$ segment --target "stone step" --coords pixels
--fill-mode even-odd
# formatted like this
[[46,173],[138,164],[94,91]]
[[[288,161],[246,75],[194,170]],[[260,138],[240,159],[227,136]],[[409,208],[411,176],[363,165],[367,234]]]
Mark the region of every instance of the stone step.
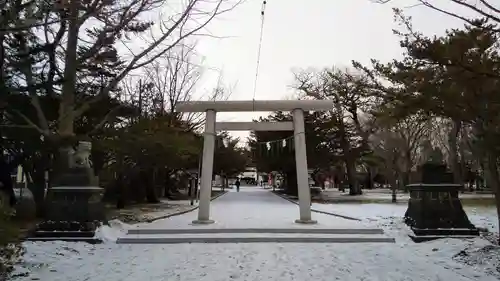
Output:
[[256,234],[240,233],[220,234],[183,234],[182,236],[174,235],[127,235],[118,239],[116,244],[167,244],[200,243],[395,243],[395,239],[379,235],[358,235],[306,234],[276,234],[262,233]]
[[383,234],[384,232],[382,229],[354,228],[349,229],[345,228],[334,229],[312,228],[211,228],[195,227],[197,228],[175,229],[168,229],[146,228],[129,229],[127,234],[143,235],[162,234],[198,234],[243,233],[265,233],[272,234],[270,233],[279,234],[375,234]]

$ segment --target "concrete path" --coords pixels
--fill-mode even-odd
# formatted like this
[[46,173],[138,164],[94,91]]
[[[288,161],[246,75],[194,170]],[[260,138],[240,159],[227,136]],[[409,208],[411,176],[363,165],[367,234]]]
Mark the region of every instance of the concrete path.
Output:
[[233,190],[211,202],[210,211],[210,215],[211,219],[215,220],[215,224],[203,225],[192,225],[191,222],[197,218],[197,210],[189,213],[163,220],[156,221],[152,223],[138,225],[139,228],[165,228],[163,229],[180,228],[329,228],[334,227],[341,228],[354,227],[363,228],[362,224],[336,217],[320,214],[312,213],[313,219],[317,220],[319,224],[313,225],[304,225],[295,223],[295,220],[299,218],[299,207],[278,196],[267,190],[252,186],[242,186],[239,193]]
[[323,243],[394,242],[394,239],[384,236],[382,229],[370,229],[361,223],[329,215],[313,213],[313,218],[319,222],[313,225],[296,224],[295,220],[299,217],[299,207],[292,203],[266,190],[256,187],[242,187],[240,192],[231,191],[211,203],[211,217],[216,223],[207,225],[194,225],[190,223],[198,216],[196,211],[147,224],[142,224],[128,231],[127,235],[118,239],[117,243],[123,244],[136,243],[261,243],[267,242],[294,243]]

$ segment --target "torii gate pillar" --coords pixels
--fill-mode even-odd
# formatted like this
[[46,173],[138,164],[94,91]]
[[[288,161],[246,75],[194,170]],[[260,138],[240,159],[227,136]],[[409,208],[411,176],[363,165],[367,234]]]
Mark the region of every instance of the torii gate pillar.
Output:
[[[237,129],[229,123],[221,123],[218,129],[216,127],[216,112],[226,112],[265,111],[271,112],[276,111],[291,111],[293,115],[293,125],[295,148],[295,153],[299,202],[300,216],[295,223],[313,224],[317,222],[311,218],[311,201],[308,174],[304,119],[304,110],[331,110],[334,102],[326,100],[304,100],[300,101],[288,100],[276,100],[274,101],[210,101],[180,102],[177,107],[177,112],[206,112],[206,119],[203,150],[199,209],[197,220],[193,221],[194,224],[209,224],[215,222],[210,217],[210,207],[211,191],[215,145],[215,137],[216,129],[223,130],[227,128],[233,129]],[[241,125],[242,129],[267,130],[287,130],[291,129],[286,122],[282,123],[273,123],[239,122],[238,126]]]
[[212,185],[213,167],[215,148],[215,134],[216,112],[213,110],[206,110],[206,119],[204,137],[204,143],[203,148],[201,178],[200,197],[198,215],[198,219],[192,222],[196,224],[210,224],[215,221],[210,220],[210,205]]
[[300,218],[295,223],[317,223],[311,217],[311,200],[309,184],[307,161],[306,142],[305,135],[304,114],[302,109],[294,109],[292,112],[293,116],[294,132],[295,156],[298,191],[300,215]]

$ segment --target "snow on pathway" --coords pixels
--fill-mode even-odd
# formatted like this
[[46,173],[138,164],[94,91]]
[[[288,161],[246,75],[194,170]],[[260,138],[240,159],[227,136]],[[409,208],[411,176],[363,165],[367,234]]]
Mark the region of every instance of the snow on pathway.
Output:
[[[451,257],[463,248],[463,243],[481,243],[479,242],[458,240],[454,241],[443,240],[420,244],[412,244],[407,240],[398,238],[397,244],[278,244],[188,244],[166,245],[119,245],[112,243],[97,245],[61,242],[38,243],[26,243],[27,249],[31,254],[37,249],[42,260],[42,248],[47,252],[53,251],[53,256],[62,255],[59,259],[55,258],[46,261],[47,266],[32,271],[30,276],[17,278],[17,280],[112,281],[181,280],[185,281],[270,280],[308,280],[323,281],[340,280],[344,281],[367,280],[399,281],[450,280],[458,281],[473,280],[497,280],[496,278],[466,264],[453,261]],[[214,201],[212,205],[212,217],[218,222],[209,227],[306,227],[293,224],[298,215],[298,207],[266,191],[248,188],[239,193],[229,193]],[[314,214],[313,218],[320,222],[316,227],[361,227],[369,224],[344,220],[331,216]],[[147,227],[189,227],[190,222],[196,217],[196,211],[179,216],[151,223]]]
[[283,199],[267,190],[254,187],[242,187],[239,193],[232,191],[211,202],[210,217],[217,223],[208,225],[200,225],[192,226],[191,222],[197,218],[198,211],[191,212],[184,215],[178,216],[165,220],[159,220],[149,224],[142,224],[135,226],[139,228],[190,228],[194,227],[199,228],[333,228],[363,228],[362,224],[340,218],[322,214],[313,213],[312,218],[318,221],[318,224],[312,225],[305,225],[294,223],[295,220],[299,218],[299,207]]

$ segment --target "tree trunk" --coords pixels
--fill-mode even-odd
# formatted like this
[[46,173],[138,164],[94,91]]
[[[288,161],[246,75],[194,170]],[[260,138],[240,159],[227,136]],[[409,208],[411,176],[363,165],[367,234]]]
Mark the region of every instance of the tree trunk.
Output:
[[124,171],[125,169],[124,165],[123,156],[121,153],[118,153],[117,158],[117,164],[118,168],[116,174],[115,185],[117,194],[116,195],[116,207],[117,209],[121,209],[125,208],[127,201],[128,198],[127,193],[127,187],[125,181],[125,175]]
[[77,60],[78,37],[80,25],[78,16],[79,12],[79,1],[74,0],[69,2],[69,7],[67,41],[64,65],[65,66],[64,73],[64,82],[62,88],[61,100],[59,108],[59,123],[58,125],[59,133],[63,138],[72,137],[74,133],[74,107],[76,86]]
[[345,171],[344,167],[340,167],[338,168],[337,169],[337,174],[335,178],[335,188],[339,189],[338,190],[343,192],[344,191],[342,186],[343,186],[345,178],[346,178]]
[[347,178],[349,185],[350,190],[349,193],[351,195],[358,195],[362,194],[361,188],[359,187],[356,175],[355,160],[352,155],[351,146],[348,139],[347,140],[346,130],[345,126],[341,118],[339,118],[339,133],[341,137],[340,140],[340,145],[343,151],[343,158],[345,163]]
[[1,154],[0,157],[0,170],[0,191],[2,191],[8,198],[9,203],[10,207],[14,206],[16,202],[16,198],[14,192],[14,184],[12,180],[11,175],[12,168],[3,158]]
[[75,101],[76,82],[78,65],[77,61],[78,51],[79,30],[80,26],[79,17],[79,1],[74,0],[68,2],[68,24],[67,41],[64,62],[64,76],[61,97],[59,105],[58,120],[58,134],[55,138],[59,148],[57,165],[58,175],[70,167],[70,160],[71,144],[74,137]]
[[374,168],[370,166],[369,166],[367,170],[368,172],[368,189],[374,189],[375,185],[374,178],[376,173],[374,172]]
[[402,189],[406,192],[408,192],[408,190],[407,186],[410,184],[411,170],[405,170],[401,175],[401,182],[400,184]]
[[125,208],[126,204],[126,187],[125,185],[123,172],[121,170],[117,173],[116,186],[117,193],[116,203],[116,207],[117,209],[121,209]]
[[45,187],[46,183],[45,176],[45,170],[41,169],[40,170],[36,169],[37,170],[33,170],[33,174],[31,174],[31,177],[33,181],[32,185],[30,189],[33,195],[35,201],[37,217],[42,217],[44,216],[45,208],[44,209],[45,203]]
[[452,129],[449,135],[449,142],[448,140],[450,151],[450,164],[453,175],[454,183],[463,185],[463,177],[459,161],[458,152],[457,142],[458,136],[460,131],[461,123],[460,121],[454,121],[452,125]]
[[[498,168],[498,162],[497,164],[498,159],[496,156],[491,153],[488,156],[488,168],[490,176],[490,185],[494,192],[497,211],[497,217],[498,223],[500,226],[500,180]],[[498,244],[500,244],[500,230],[499,228],[499,233]]]
[[393,166],[388,166],[390,167],[386,167],[386,174],[387,180],[391,187],[391,195],[392,203],[396,203],[397,201],[397,192],[398,184],[396,179],[395,170],[391,167]]
[[157,197],[154,184],[151,178],[150,179],[150,175],[147,171],[143,171],[140,173],[141,183],[144,183],[145,187],[146,197],[147,203],[158,203],[160,202]]
[[289,171],[285,173],[286,183],[286,189],[287,193],[291,195],[298,196],[298,189],[297,176],[296,171]]
[[175,172],[176,174],[176,170],[171,170],[170,172],[166,172],[165,174],[165,178],[164,193],[166,198],[170,197],[173,193],[173,192],[175,185],[174,180],[172,177]]
[[411,174],[414,161],[412,161],[412,150],[410,149],[405,150],[404,159],[405,166],[401,172],[400,177],[400,183],[401,189],[403,189],[406,193],[408,190],[407,186],[410,182],[410,176]]
[[355,161],[351,157],[347,157],[346,165],[346,169],[348,180],[350,191],[349,190],[349,195],[358,195],[362,194],[362,192],[357,179],[357,174],[355,165]]

